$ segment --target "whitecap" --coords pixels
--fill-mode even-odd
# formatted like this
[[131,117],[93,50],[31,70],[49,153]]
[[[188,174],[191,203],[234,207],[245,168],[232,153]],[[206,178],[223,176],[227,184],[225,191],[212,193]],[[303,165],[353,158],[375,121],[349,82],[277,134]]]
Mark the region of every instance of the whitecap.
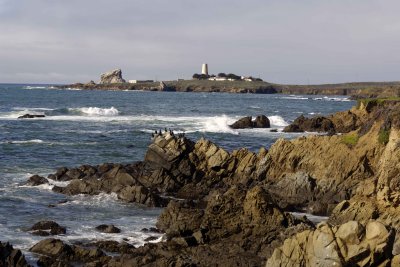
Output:
[[114,107],[108,108],[88,107],[84,107],[80,108],[70,108],[67,110],[74,112],[78,111],[79,112],[84,114],[82,115],[97,116],[117,116],[119,113],[119,111],[115,108]]
[[268,116],[268,118],[270,121],[271,126],[280,127],[284,127],[288,125],[288,124],[284,119],[284,118],[278,115],[273,115],[275,116]]

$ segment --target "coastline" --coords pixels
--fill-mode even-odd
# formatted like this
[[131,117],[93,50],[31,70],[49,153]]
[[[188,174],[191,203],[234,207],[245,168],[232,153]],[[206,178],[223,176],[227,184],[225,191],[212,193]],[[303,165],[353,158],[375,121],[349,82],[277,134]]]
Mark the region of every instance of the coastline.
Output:
[[[165,207],[157,222],[158,229],[165,233],[166,240],[137,248],[125,247],[117,242],[108,247],[102,242],[97,243],[95,251],[91,250],[92,244],[70,245],[53,238],[42,240],[30,250],[45,256],[47,263],[66,263],[74,261],[111,266],[165,266],[172,263],[179,266],[237,265],[242,266],[303,266],[363,263],[365,267],[398,262],[400,251],[396,249],[398,221],[392,219],[397,215],[398,185],[397,179],[399,150],[397,143],[399,134],[400,120],[397,115],[400,108],[398,100],[377,100],[359,101],[358,105],[350,110],[336,113],[326,117],[339,134],[327,135],[312,135],[291,140],[278,139],[269,150],[261,148],[257,154],[243,148],[229,153],[208,140],[202,139],[194,142],[181,135],[175,136],[167,131],[154,136],[143,161],[128,165],[107,164],[60,170],[48,177],[55,180],[71,180],[67,187],[54,187],[55,192],[70,195],[80,194],[117,193],[120,200],[152,206]],[[305,218],[296,218],[287,212],[300,212],[305,210],[316,215],[328,216],[328,221],[315,225]],[[120,255],[111,257],[100,251],[111,248]],[[315,131],[324,128],[314,121]],[[55,246],[61,248],[56,251],[48,249]],[[174,197],[166,202],[165,195]],[[293,254],[288,254],[284,251],[297,251]]]
[[220,81],[198,80],[186,80],[182,81],[147,82],[135,84],[126,83],[110,84],[78,83],[66,85],[59,85],[54,87],[64,89],[101,90],[133,90],[152,91],[195,92],[214,92],[237,93],[272,94],[314,95],[343,95],[348,96],[354,99],[365,98],[388,97],[396,97],[400,95],[400,82],[372,82],[350,83],[312,85],[287,85],[256,81],[249,82],[245,81]]

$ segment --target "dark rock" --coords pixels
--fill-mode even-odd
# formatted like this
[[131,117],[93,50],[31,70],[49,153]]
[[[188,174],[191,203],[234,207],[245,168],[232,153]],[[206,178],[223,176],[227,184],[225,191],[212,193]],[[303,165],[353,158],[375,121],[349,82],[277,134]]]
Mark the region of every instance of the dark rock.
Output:
[[253,121],[251,116],[244,117],[240,119],[231,125],[230,126],[231,128],[236,129],[255,128],[269,128],[270,126],[270,122],[268,118],[264,115],[258,115],[254,121]]
[[41,118],[45,117],[45,115],[41,115],[29,114],[25,114],[23,115],[18,117],[18,119],[31,118]]
[[147,242],[149,241],[153,241],[158,239],[158,237],[154,236],[150,236],[145,239],[143,240]]
[[26,185],[31,186],[37,186],[39,185],[48,183],[48,180],[45,178],[41,176],[37,175],[34,175],[30,177],[27,182]]
[[270,132],[278,132],[278,130],[276,129],[271,129]]
[[37,235],[45,236],[48,235],[55,235],[66,234],[66,228],[61,226],[57,223],[53,221],[40,221],[32,226],[29,231],[33,231],[32,234]]
[[136,248],[132,245],[125,242],[120,243],[116,241],[108,240],[103,240],[94,242],[88,244],[89,247],[96,247],[108,252],[117,253],[133,253],[135,249]]
[[258,115],[253,123],[253,127],[256,128],[269,128],[270,126],[270,122],[268,118],[264,115],[259,115],[259,117]]
[[247,116],[247,117],[240,118],[240,119],[231,125],[229,125],[231,128],[236,129],[252,128],[253,126],[252,118],[251,116]]
[[311,117],[313,118],[307,118],[302,115],[296,119],[293,123],[283,129],[284,132],[305,132],[303,131],[312,132],[330,132],[331,134],[336,132],[334,123],[328,118],[321,116]]
[[113,225],[107,225],[104,224],[97,226],[95,229],[101,232],[106,233],[120,233],[121,231],[121,230]]
[[14,247],[8,243],[4,243],[0,242],[0,266],[4,266],[5,267],[9,266],[18,267],[28,267],[30,266],[26,261],[24,256],[20,250],[12,248]]

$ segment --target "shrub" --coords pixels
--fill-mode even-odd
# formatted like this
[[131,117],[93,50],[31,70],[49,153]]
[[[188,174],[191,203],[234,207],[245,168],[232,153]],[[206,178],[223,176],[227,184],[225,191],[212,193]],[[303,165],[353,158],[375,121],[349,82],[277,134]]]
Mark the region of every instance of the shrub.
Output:
[[359,137],[357,133],[351,133],[349,134],[343,135],[342,138],[342,142],[345,144],[349,146],[353,146],[356,145],[359,139]]
[[387,144],[389,140],[390,130],[385,129],[381,129],[379,132],[378,138],[378,142],[381,144],[387,145],[385,144]]

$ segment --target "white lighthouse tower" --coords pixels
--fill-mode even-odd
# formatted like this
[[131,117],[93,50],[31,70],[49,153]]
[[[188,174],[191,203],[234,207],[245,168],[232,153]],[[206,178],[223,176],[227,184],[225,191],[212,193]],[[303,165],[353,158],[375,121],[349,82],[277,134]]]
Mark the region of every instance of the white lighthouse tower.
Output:
[[206,63],[202,64],[202,72],[201,73],[205,75],[208,75],[208,65],[209,64]]

